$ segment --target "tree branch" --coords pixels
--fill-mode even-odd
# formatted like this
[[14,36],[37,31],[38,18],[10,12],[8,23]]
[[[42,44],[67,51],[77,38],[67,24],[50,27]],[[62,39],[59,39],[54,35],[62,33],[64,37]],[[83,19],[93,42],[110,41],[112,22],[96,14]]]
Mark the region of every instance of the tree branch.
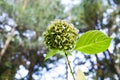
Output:
[[115,61],[112,56],[112,55],[108,49],[107,51],[110,57],[111,63],[113,65],[113,69],[114,68],[116,73],[120,80],[120,68],[116,65]]
[[15,27],[17,26],[14,26],[11,31],[9,36],[6,41],[4,46],[0,53],[0,64],[1,62],[2,56],[4,55],[7,48],[10,42],[12,37],[15,30]]

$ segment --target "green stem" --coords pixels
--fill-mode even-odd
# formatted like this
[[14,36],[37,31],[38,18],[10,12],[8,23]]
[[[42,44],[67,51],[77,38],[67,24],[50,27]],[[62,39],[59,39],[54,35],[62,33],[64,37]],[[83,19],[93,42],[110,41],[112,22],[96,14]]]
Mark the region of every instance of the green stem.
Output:
[[67,51],[65,51],[65,56],[67,60],[68,65],[70,70],[70,72],[72,75],[74,80],[75,80],[75,77],[70,64],[70,60],[69,62]]

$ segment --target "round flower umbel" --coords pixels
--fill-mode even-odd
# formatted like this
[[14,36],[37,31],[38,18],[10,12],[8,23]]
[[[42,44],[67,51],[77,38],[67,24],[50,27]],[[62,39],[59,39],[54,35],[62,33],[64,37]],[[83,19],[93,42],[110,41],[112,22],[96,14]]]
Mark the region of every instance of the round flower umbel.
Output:
[[55,20],[57,21],[53,21],[48,27],[45,33],[44,34],[44,41],[47,46],[51,49],[68,50],[75,48],[74,47],[75,42],[78,36],[78,31],[73,25],[66,22],[67,21],[59,20]]

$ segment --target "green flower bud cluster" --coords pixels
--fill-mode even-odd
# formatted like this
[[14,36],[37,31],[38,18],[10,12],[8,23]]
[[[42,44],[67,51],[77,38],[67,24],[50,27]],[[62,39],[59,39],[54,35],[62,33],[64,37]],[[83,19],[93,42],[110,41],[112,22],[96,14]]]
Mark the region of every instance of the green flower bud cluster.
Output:
[[75,42],[78,36],[78,31],[73,25],[66,22],[67,21],[59,20],[55,20],[57,21],[53,21],[48,27],[45,33],[44,34],[44,41],[46,45],[47,46],[51,49],[68,50],[75,48],[74,47]]

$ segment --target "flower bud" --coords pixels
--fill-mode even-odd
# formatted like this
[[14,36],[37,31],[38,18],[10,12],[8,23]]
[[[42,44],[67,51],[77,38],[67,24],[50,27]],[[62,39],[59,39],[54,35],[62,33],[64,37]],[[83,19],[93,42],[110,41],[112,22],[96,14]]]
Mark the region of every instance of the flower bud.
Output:
[[53,21],[49,26],[48,24],[48,27],[45,33],[44,34],[44,42],[46,45],[47,46],[51,49],[67,50],[69,50],[74,48],[74,46],[75,42],[78,36],[78,31],[73,25],[66,22],[67,21],[59,20],[55,20],[57,21]]

